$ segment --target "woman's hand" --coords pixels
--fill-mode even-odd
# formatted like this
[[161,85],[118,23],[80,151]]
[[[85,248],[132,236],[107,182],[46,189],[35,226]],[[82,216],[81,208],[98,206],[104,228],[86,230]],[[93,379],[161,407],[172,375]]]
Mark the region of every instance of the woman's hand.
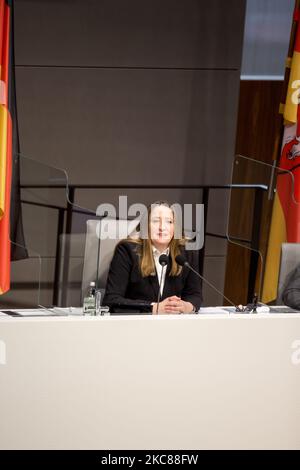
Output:
[[173,296],[165,299],[163,301],[159,303],[158,312],[157,311],[157,303],[154,304],[152,308],[152,313],[154,314],[158,313],[173,314],[187,313],[191,313],[195,310],[194,309],[193,305],[189,302],[184,301],[178,297],[177,296]]

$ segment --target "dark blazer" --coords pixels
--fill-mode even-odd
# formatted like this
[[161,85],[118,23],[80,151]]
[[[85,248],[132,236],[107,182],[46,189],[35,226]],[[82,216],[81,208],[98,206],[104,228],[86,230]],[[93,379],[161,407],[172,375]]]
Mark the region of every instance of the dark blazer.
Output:
[[285,281],[281,297],[284,304],[296,310],[300,310],[300,264],[298,264],[296,268],[288,275]]
[[[140,270],[138,252],[139,246],[135,243],[128,241],[122,241],[117,246],[109,270],[105,295],[102,303],[109,306],[124,305],[136,306],[139,311],[152,311],[151,302],[157,302],[159,287],[158,274],[142,277]],[[167,269],[165,280],[164,288],[161,300],[171,296],[176,295],[185,301],[191,302],[198,311],[202,302],[202,295],[201,280],[191,271],[187,267],[183,267],[179,276],[169,276],[171,265],[171,257]],[[198,270],[198,252],[186,250],[182,247],[182,253],[194,269]]]

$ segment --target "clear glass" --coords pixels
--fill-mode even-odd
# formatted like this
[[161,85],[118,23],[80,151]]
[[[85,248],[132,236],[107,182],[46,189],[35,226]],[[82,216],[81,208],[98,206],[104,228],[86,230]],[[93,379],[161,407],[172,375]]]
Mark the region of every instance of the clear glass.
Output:
[[[242,274],[244,287],[248,285],[247,302],[251,302],[254,296],[263,301],[263,282],[269,243],[269,223],[272,213],[274,199],[279,185],[284,188],[286,211],[292,211],[299,207],[298,196],[295,190],[294,177],[292,173],[279,168],[238,154],[234,160],[233,165],[227,233],[229,244],[229,249],[235,252],[236,266],[243,263],[244,267]],[[279,243],[274,254],[280,261],[281,245]]]
[[55,168],[29,157],[22,155],[17,155],[20,171],[20,192],[25,246],[24,250],[17,239],[11,241],[11,250],[18,249],[17,258],[22,256],[22,251],[28,253],[28,257],[11,262],[11,287],[9,292],[0,298],[0,302],[11,302],[12,307],[21,308],[43,307],[48,308],[56,304],[53,293],[55,282],[59,290],[59,280],[56,276],[59,270],[59,256],[58,231],[64,232],[64,223],[60,224],[68,198],[68,190],[67,175],[65,171]]
[[[258,285],[260,284],[264,257],[264,251],[260,244],[257,248],[251,241],[253,233],[254,188],[245,186],[255,184],[263,195],[263,202],[267,197],[272,173],[275,180],[273,167],[242,157],[236,157],[233,168],[232,184],[244,186],[231,188],[229,176],[228,184],[221,185],[219,179],[207,181],[199,176],[199,183],[184,187],[176,186],[136,187],[93,184],[85,186],[77,181],[70,181],[67,171],[43,163],[35,159],[20,155],[21,188],[25,242],[29,252],[29,259],[12,263],[12,288],[8,294],[17,307],[24,298],[24,305],[35,306],[81,309],[91,280],[96,283],[96,288],[100,289],[102,303],[110,263],[115,247],[119,240],[131,236],[136,237],[139,223],[148,206],[155,201],[166,200],[172,204],[181,221],[180,230],[188,240],[189,247],[196,251],[198,258],[197,269],[202,277],[204,306],[245,303],[248,299],[241,296],[231,296],[230,289],[224,291],[225,279],[231,279],[230,273],[226,272],[226,260],[228,245],[242,249],[243,253],[240,257],[249,257],[247,270],[250,266],[250,251],[257,259]],[[247,297],[249,288],[246,274],[239,282]],[[236,220],[241,220],[242,224],[234,225]]]

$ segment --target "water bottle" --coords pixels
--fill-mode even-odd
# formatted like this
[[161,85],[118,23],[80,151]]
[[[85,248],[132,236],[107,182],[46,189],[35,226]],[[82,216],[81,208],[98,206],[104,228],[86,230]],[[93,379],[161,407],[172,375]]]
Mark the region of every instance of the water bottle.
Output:
[[95,315],[96,313],[96,295],[95,282],[90,282],[90,283],[88,291],[87,296],[84,297],[83,308],[83,314],[86,315]]
[[101,313],[101,293],[100,289],[96,289],[95,292],[95,313],[96,315],[100,315]]

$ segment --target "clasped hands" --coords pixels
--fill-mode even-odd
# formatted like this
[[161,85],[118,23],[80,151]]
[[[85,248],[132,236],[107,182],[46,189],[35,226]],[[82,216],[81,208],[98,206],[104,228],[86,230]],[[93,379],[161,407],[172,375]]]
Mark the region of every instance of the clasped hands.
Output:
[[157,313],[162,314],[174,314],[187,313],[191,313],[195,310],[194,309],[193,305],[189,302],[183,301],[180,297],[174,296],[172,296],[165,299],[159,303],[157,312],[157,303],[154,303],[152,307],[152,313],[155,314]]

